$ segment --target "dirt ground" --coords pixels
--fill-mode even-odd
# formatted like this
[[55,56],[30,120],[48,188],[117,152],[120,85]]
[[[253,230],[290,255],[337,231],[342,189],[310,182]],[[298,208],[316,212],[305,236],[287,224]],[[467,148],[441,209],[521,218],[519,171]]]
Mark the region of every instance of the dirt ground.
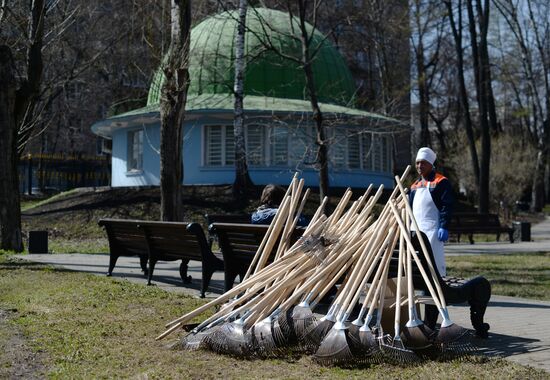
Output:
[[0,378],[7,379],[21,378],[26,379],[41,379],[45,377],[47,367],[44,364],[45,354],[41,352],[34,352],[30,347],[25,337],[14,324],[8,323],[15,310],[4,310],[0,309],[0,349],[2,353],[0,357]]

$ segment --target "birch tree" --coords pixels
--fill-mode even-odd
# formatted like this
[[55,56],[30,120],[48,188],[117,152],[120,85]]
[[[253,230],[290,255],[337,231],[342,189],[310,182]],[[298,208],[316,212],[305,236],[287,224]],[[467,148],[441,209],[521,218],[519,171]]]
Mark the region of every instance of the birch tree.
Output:
[[160,136],[160,180],[161,202],[161,219],[167,221],[183,221],[182,191],[183,175],[183,125],[189,80],[189,74],[188,70],[191,20],[191,0],[171,0],[171,26],[170,43],[166,59],[163,65],[165,80],[162,87],[162,94],[160,104],[161,125]]
[[234,129],[235,151],[235,180],[233,186],[233,193],[236,198],[240,200],[245,200],[247,189],[253,185],[249,175],[246,157],[246,151],[244,131],[244,110],[243,106],[244,94],[245,49],[246,16],[248,7],[247,0],[240,0],[238,9],[239,17],[237,28],[237,32],[235,35],[235,61],[234,104]]

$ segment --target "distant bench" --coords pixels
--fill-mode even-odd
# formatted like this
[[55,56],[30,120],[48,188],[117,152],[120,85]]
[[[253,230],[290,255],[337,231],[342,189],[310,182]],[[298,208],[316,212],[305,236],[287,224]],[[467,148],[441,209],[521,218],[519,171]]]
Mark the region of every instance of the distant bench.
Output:
[[[466,279],[454,277],[442,277],[439,273],[437,266],[434,265],[435,272],[443,293],[446,303],[450,305],[462,304],[467,302],[470,306],[470,316],[471,322],[478,336],[484,338],[488,336],[489,325],[484,322],[484,317],[487,306],[491,296],[491,286],[488,280],[484,277],[480,276],[470,279]],[[412,268],[414,289],[423,291],[425,294],[429,294],[429,289],[418,267],[417,263],[413,260]],[[431,279],[430,271],[423,253],[417,236],[413,232],[412,241],[416,251],[434,289],[435,285]],[[391,259],[388,278],[396,278],[398,266],[398,253],[397,249]],[[431,313],[432,323],[435,324],[438,313],[436,307],[431,305],[431,296],[419,299],[420,303],[426,303],[428,308],[432,307]],[[422,233],[427,244],[428,254],[432,263],[435,263],[432,250],[426,235]]]
[[[223,256],[224,266],[224,273],[225,291],[231,289],[237,276],[242,280],[268,230],[269,225],[259,225],[244,223],[214,223],[209,226],[209,234],[217,236],[219,246]],[[301,227],[296,227],[291,236],[290,247],[303,233],[304,229]],[[273,248],[272,257],[278,249],[278,241]]]
[[497,240],[499,242],[501,233],[507,233],[509,237],[510,242],[514,243],[513,229],[510,227],[501,225],[497,214],[463,213],[454,213],[449,226],[449,233],[457,235],[458,242],[460,242],[461,235],[468,235],[470,243],[474,244],[473,234],[496,234]]
[[[180,270],[180,275],[184,283],[191,283],[191,277],[187,275],[188,264],[190,260],[202,261],[201,297],[204,297],[214,271],[225,269],[221,255],[216,255],[211,251],[201,226],[197,223],[173,222],[163,222],[136,220],[102,219],[97,223],[104,227],[108,236],[110,251],[110,259],[108,273],[110,277],[119,256],[139,256],[141,267],[148,277],[148,284],[150,284],[157,261],[173,261],[181,259]],[[145,263],[149,262],[148,271]]]

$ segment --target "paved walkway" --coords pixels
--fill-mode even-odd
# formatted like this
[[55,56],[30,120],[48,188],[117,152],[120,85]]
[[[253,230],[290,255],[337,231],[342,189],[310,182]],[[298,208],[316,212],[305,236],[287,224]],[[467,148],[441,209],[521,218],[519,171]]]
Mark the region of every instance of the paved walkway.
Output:
[[[488,355],[504,357],[518,363],[544,369],[550,373],[550,302],[545,302],[509,297],[493,296],[486,313],[486,321],[491,324],[490,339],[476,341],[482,351]],[[550,252],[550,218],[532,227],[532,242],[519,242],[511,244],[506,241],[498,243],[450,244],[445,247],[448,255],[531,252]],[[22,259],[58,266],[68,269],[101,275],[105,275],[108,267],[109,257],[105,254],[92,255],[76,254],[34,254],[16,256]],[[168,291],[174,291],[198,297],[201,277],[201,264],[197,262],[189,262],[189,273],[193,278],[192,284],[182,287],[179,275],[179,262],[157,262],[154,274],[154,284]],[[142,284],[146,284],[146,279],[141,272],[138,258],[120,257],[113,273],[113,278],[119,278]],[[457,323],[465,327],[470,327],[469,309],[467,305],[450,307],[451,318]],[[212,293],[207,293],[207,297],[214,297],[223,292],[223,272],[216,272],[213,276],[210,289]]]

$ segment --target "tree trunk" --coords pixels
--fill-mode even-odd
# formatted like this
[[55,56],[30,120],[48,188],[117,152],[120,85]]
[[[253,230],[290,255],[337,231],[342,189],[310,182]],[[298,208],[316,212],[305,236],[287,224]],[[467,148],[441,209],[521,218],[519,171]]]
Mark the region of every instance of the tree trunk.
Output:
[[29,43],[26,55],[26,64],[27,76],[22,82],[16,94],[15,113],[15,119],[18,130],[18,154],[22,154],[33,131],[35,107],[37,101],[40,93],[40,88],[42,83],[43,67],[42,51],[43,47],[44,24],[46,13],[44,0],[33,0],[31,4],[29,27]]
[[235,180],[233,186],[233,192],[234,196],[238,201],[242,201],[246,200],[247,189],[251,187],[253,184],[250,178],[247,165],[244,129],[244,111],[243,107],[244,91],[244,66],[245,32],[247,8],[247,0],[240,0],[239,9],[239,21],[237,33],[235,37],[235,72],[234,93],[235,97],[234,108],[234,129],[235,151]]
[[15,117],[16,83],[15,72],[16,69],[11,50],[8,46],[0,46],[0,221],[1,249],[19,252],[23,250],[18,179],[17,128]]
[[163,70],[166,78],[162,90],[162,96],[160,104],[161,123],[160,140],[160,176],[161,198],[161,219],[165,221],[183,221],[182,191],[183,177],[183,125],[189,80],[188,65],[191,19],[191,0],[172,0],[171,7],[171,40],[168,55]]
[[479,162],[475,142],[475,137],[471,119],[468,96],[465,83],[464,68],[464,55],[462,47],[462,6],[460,0],[458,2],[458,22],[455,23],[451,1],[445,1],[449,14],[449,19],[455,42],[455,48],[457,55],[457,63],[459,86],[459,96],[463,114],[463,120],[466,131],[472,164],[472,167],[476,181],[479,187],[480,176]]
[[302,61],[306,82],[306,88],[309,96],[316,128],[316,143],[318,147],[317,162],[319,173],[319,190],[321,203],[325,196],[329,196],[328,153],[328,147],[325,128],[323,122],[323,116],[318,103],[313,72],[311,67],[312,63],[312,59],[310,51],[310,44],[312,39],[309,36],[306,27],[306,12],[307,4],[302,0],[298,2],[300,18],[300,25],[302,52]]
[[491,138],[489,129],[488,110],[488,106],[487,79],[485,79],[479,52],[486,48],[486,27],[485,22],[489,22],[480,14],[477,15],[479,20],[481,33],[481,39],[478,47],[475,18],[473,10],[472,0],[467,0],[467,10],[469,22],[471,42],[473,54],[474,69],[476,80],[476,89],[479,111],[479,122],[481,134],[481,150],[480,171],[478,191],[478,213],[489,213],[489,207],[490,166],[491,148]]
[[542,211],[545,203],[545,199],[544,194],[545,194],[544,185],[544,177],[546,162],[547,153],[545,145],[539,145],[537,151],[537,156],[534,175],[532,189],[532,197],[530,209],[534,212],[538,212]]
[[418,45],[416,48],[416,59],[417,77],[419,96],[419,110],[420,132],[420,147],[431,146],[431,141],[429,129],[429,95],[427,83],[427,76],[424,55],[423,34],[421,25],[419,4],[417,2],[415,16],[416,27],[418,31]]

